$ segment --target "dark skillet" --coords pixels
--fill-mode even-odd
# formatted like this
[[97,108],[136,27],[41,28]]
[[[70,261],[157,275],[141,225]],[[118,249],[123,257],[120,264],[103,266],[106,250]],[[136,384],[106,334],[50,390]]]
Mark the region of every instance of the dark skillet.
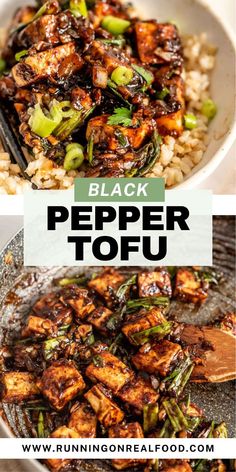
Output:
[[[97,268],[33,268],[23,267],[23,231],[20,231],[8,244],[0,256],[0,344],[10,342],[13,337],[15,338],[21,327],[24,318],[35,301],[39,296],[53,287],[53,280],[64,275],[69,276],[84,270],[94,272]],[[197,308],[193,305],[176,302],[171,303],[171,315],[181,322],[204,325],[216,319],[222,314],[235,310],[234,294],[235,290],[235,219],[230,217],[215,217],[214,222],[214,268],[223,275],[219,285],[210,290],[208,299],[205,304]],[[214,419],[218,422],[226,421],[230,437],[235,437],[235,390],[234,381],[216,384],[190,384],[187,390],[191,392],[191,399],[204,409],[207,418]],[[4,404],[4,412],[8,422],[14,434],[19,437],[30,437],[33,433],[30,417],[20,406]],[[79,461],[76,470],[82,471],[104,472],[114,470],[106,461]]]

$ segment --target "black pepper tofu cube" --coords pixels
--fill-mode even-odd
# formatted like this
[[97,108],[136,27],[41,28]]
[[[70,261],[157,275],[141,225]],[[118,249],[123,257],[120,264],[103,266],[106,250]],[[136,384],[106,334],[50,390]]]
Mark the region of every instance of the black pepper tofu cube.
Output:
[[162,64],[174,62],[178,63],[181,62],[181,41],[176,26],[168,23],[162,24],[155,21],[137,21],[135,24],[135,31],[137,40],[138,52],[141,62],[148,64]]
[[75,312],[76,318],[83,320],[85,318],[95,309],[95,306],[93,300],[89,295],[88,289],[80,288],[75,285],[71,285],[61,291],[61,301],[66,304],[70,306]]
[[103,297],[108,304],[112,302],[112,300],[113,294],[124,281],[125,279],[124,275],[123,275],[116,270],[114,269],[108,269],[93,279],[88,282],[88,287],[91,289],[96,291],[99,295]]
[[38,396],[40,392],[36,384],[35,378],[32,374],[27,372],[22,372],[13,371],[9,372],[2,373],[1,380],[1,391],[2,393],[1,398],[3,402],[18,403],[27,400],[33,399]]
[[36,316],[30,315],[27,320],[26,324],[22,330],[21,334],[23,338],[33,337],[34,338],[48,337],[48,336],[53,334],[55,330],[55,326],[53,322],[49,319],[41,318]]
[[132,357],[132,361],[136,368],[143,371],[153,374],[158,372],[162,377],[166,377],[179,358],[182,352],[181,345],[173,343],[167,340],[163,340],[162,342],[150,344],[148,343],[143,345],[136,354]]
[[209,284],[200,278],[198,273],[186,268],[179,268],[176,275],[175,285],[174,296],[181,300],[185,302],[200,303],[204,302],[208,296],[208,292]]
[[[120,424],[114,426],[109,429],[108,433],[110,438],[143,438],[144,436],[143,431],[141,426],[137,421],[132,423],[124,424],[120,425]],[[141,465],[146,464],[147,460],[143,459],[113,459],[112,462],[113,467],[118,470],[123,470],[131,467],[135,467]]]
[[68,425],[69,429],[70,428],[78,433],[79,437],[84,438],[92,438],[96,437],[97,418],[94,412],[89,404],[84,402],[85,403],[76,404],[72,407]]
[[49,402],[52,407],[56,410],[60,411],[65,407],[68,402],[74,398],[83,391],[85,387],[85,383],[80,373],[75,366],[73,361],[62,360],[55,362],[47,369],[43,372],[42,378],[38,380],[37,385],[41,392],[44,396]]
[[55,78],[62,78],[78,71],[82,67],[84,62],[80,56],[76,51],[76,45],[73,41],[68,43],[31,55],[29,55],[23,60],[15,65],[12,69],[12,74],[18,88],[30,85],[40,80],[52,77]]
[[[192,469],[188,462],[184,460],[183,462],[182,460],[176,461],[165,461],[171,465],[166,465],[163,470],[163,472],[192,472]],[[172,463],[174,464],[171,464]]]
[[141,336],[137,337],[136,335],[153,327],[156,327],[162,324],[168,322],[162,312],[162,309],[156,307],[151,309],[147,312],[142,312],[134,317],[133,315],[122,327],[122,331],[127,338],[129,339],[130,343],[135,345],[140,344],[144,344]]
[[116,395],[124,402],[132,406],[137,412],[141,412],[144,406],[150,403],[156,403],[159,396],[157,392],[153,389],[149,383],[145,381],[140,377],[136,377],[138,378],[133,378],[129,383],[128,381]]
[[101,382],[109,388],[115,393],[119,391],[127,381],[131,379],[134,373],[120,360],[108,351],[104,351],[97,355],[94,359],[92,363],[87,367],[86,371],[86,375],[92,380]]
[[164,296],[171,297],[172,293],[171,281],[169,272],[165,269],[161,269],[151,272],[146,271],[138,273],[138,283],[139,297],[150,297],[155,296],[153,297]]
[[88,141],[93,135],[94,144],[99,146],[107,151],[121,151],[124,145],[121,142],[120,137],[123,137],[126,143],[134,149],[139,149],[143,144],[147,137],[151,136],[153,128],[152,129],[153,124],[151,120],[142,120],[142,123],[138,126],[134,128],[130,127],[126,127],[117,125],[110,125],[108,121],[110,115],[101,115],[93,118],[89,120],[86,132],[86,137]]
[[87,319],[87,321],[93,325],[96,329],[104,335],[108,335],[111,331],[107,328],[107,324],[113,315],[113,312],[109,309],[103,306],[99,307],[91,313]]
[[89,403],[96,414],[98,419],[105,428],[108,428],[116,424],[121,422],[124,418],[124,414],[118,406],[112,399],[110,394],[101,384],[97,384],[90,389],[84,396]]

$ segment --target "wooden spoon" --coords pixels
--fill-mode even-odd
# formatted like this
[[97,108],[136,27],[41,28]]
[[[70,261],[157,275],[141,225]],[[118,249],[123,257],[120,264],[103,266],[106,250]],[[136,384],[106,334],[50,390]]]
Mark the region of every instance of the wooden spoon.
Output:
[[[202,365],[196,365],[192,373],[191,380],[195,382],[222,382],[235,379],[236,377],[236,338],[231,334],[217,328],[204,326],[199,327],[192,325],[186,325],[181,335],[181,339],[188,345],[201,344],[206,346],[202,360]],[[208,344],[210,348],[206,348]]]

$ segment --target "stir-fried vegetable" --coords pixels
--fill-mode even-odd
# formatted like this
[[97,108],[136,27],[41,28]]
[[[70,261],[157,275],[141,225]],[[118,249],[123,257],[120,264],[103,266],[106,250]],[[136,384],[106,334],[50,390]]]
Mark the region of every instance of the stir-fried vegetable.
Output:
[[184,122],[185,128],[191,130],[195,128],[196,128],[197,124],[197,118],[194,114],[190,113],[185,115],[184,116]]
[[29,124],[33,132],[39,136],[45,138],[51,135],[54,130],[55,130],[62,120],[62,115],[57,105],[53,104],[47,116],[43,111],[40,104],[36,104],[29,120]]
[[119,35],[125,33],[125,32],[131,24],[130,21],[124,20],[111,15],[106,15],[108,16],[105,16],[102,22],[102,27],[109,32],[115,35]]
[[68,171],[78,169],[84,161],[84,157],[83,146],[77,143],[72,143],[66,146],[66,154],[64,162],[64,169]]
[[217,112],[217,107],[213,100],[212,99],[208,99],[203,102],[201,110],[201,113],[205,116],[210,120],[212,120],[215,116]]
[[119,86],[123,86],[127,85],[132,81],[133,75],[132,69],[124,66],[119,66],[112,72],[111,79],[115,84]]
[[87,18],[88,14],[86,3],[86,1],[84,0],[70,0],[70,9],[75,16],[82,16],[86,18]]
[[150,405],[145,405],[143,411],[143,427],[144,433],[146,433],[152,430],[157,426],[158,420],[159,409],[158,404],[148,404]]
[[172,324],[170,322],[166,322],[164,323],[154,327],[132,334],[132,338],[135,343],[136,344],[141,345],[146,343],[150,338],[154,337],[158,339],[160,339],[164,337],[169,333],[170,333]]

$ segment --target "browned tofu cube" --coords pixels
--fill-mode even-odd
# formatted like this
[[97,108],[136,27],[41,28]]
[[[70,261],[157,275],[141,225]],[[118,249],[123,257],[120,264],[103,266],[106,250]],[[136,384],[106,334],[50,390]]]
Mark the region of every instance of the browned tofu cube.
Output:
[[181,107],[181,109],[175,112],[164,115],[156,119],[158,130],[161,135],[170,135],[174,137],[177,137],[181,135],[184,129],[183,124],[183,119],[184,111]]
[[47,337],[51,335],[56,331],[57,331],[57,328],[53,322],[49,319],[41,318],[36,316],[30,315],[27,320],[25,325],[21,333],[22,337],[25,338],[31,337],[36,338]]
[[72,73],[77,72],[83,65],[83,60],[76,51],[76,45],[73,41],[68,43],[43,51],[33,55],[29,55],[23,60],[15,65],[12,69],[12,74],[17,86],[20,87],[26,86],[34,83],[40,80],[48,78],[48,77],[61,78],[65,76],[65,73],[68,77]]
[[109,309],[103,306],[101,306],[92,312],[87,319],[87,321],[93,325],[96,329],[104,335],[108,335],[111,331],[107,328],[107,324],[113,315],[113,312]]
[[1,398],[3,402],[18,403],[27,400],[34,399],[40,392],[36,384],[35,378],[32,374],[27,372],[22,372],[12,371],[10,372],[6,372],[2,374],[1,379],[1,389],[2,393]]
[[87,128],[86,135],[88,141],[93,134],[94,144],[98,144],[103,146],[106,146],[106,150],[112,151],[114,152],[119,149],[122,149],[122,146],[119,140],[119,136],[123,135],[129,145],[134,149],[139,149],[142,145],[147,137],[152,134],[152,122],[148,119],[149,120],[144,120],[139,124],[141,125],[134,128],[128,127],[124,127],[117,125],[111,125],[108,123],[109,115],[104,115],[96,117],[89,120]]
[[182,352],[181,345],[173,343],[167,340],[164,340],[158,343],[149,344],[149,343],[143,345],[139,350],[132,358],[133,363],[138,370],[142,370],[147,372],[151,374],[158,372],[161,376],[165,377],[170,371],[173,366],[176,362]]
[[[80,437],[76,431],[66,426],[60,426],[49,436],[52,438],[56,438],[60,439],[65,438],[78,438]],[[48,459],[44,462],[51,468],[53,472],[57,472],[59,471],[66,466],[67,466],[71,463],[71,459]]]
[[169,272],[165,269],[161,269],[151,272],[146,271],[138,273],[138,283],[139,297],[150,297],[155,296],[153,297],[164,296],[171,297],[172,293],[171,281]]
[[129,340],[131,344],[137,345],[138,344],[144,344],[141,338],[137,338],[136,334],[149,329],[153,327],[159,326],[167,321],[163,314],[161,309],[159,307],[151,308],[148,312],[142,312],[134,317],[134,316],[123,325],[122,331]]
[[106,300],[106,302],[111,302],[112,300],[112,293],[118,289],[120,285],[124,282],[125,278],[121,273],[114,269],[109,269],[100,274],[95,278],[89,281],[88,284],[89,288],[94,290]]
[[144,381],[141,377],[138,377],[125,384],[123,388],[116,395],[124,402],[134,407],[134,409],[140,412],[142,411],[144,406],[150,403],[156,403],[159,396],[157,392],[152,388],[150,384]]
[[180,61],[181,47],[181,41],[176,26],[172,24],[162,24],[155,21],[137,21],[135,25],[136,38],[137,38],[138,53],[141,61],[147,64],[160,64],[169,63],[174,61],[178,62]]
[[[142,438],[144,437],[142,428],[138,422],[133,422],[135,423],[130,423],[121,425],[119,424],[114,426],[109,429],[109,438]],[[113,459],[112,462],[113,467],[118,470],[123,470],[130,467],[140,466],[138,465],[146,464],[147,460],[143,459]]]
[[101,384],[97,384],[97,385],[91,388],[84,396],[90,404],[96,414],[98,419],[106,429],[122,421],[124,417],[124,414],[117,404],[112,400],[110,395],[107,391]]
[[37,384],[40,390],[45,397],[49,402],[53,408],[59,411],[65,407],[67,403],[81,393],[85,387],[84,381],[81,375],[75,366],[73,361],[62,360],[53,363],[49,368],[44,371],[42,377],[38,380]]
[[189,462],[178,460],[180,461],[165,461],[168,462],[178,462],[172,465],[171,464],[164,467],[163,472],[192,472],[192,468],[191,467],[188,463]]
[[180,268],[177,272],[176,276],[174,296],[183,301],[195,303],[199,303],[203,302],[207,298],[209,285],[208,282],[201,280],[200,276],[195,272],[189,269],[185,268]]
[[96,437],[97,419],[93,411],[88,403],[79,403],[81,404],[76,404],[72,407],[68,425],[69,429],[70,428],[78,433],[79,437],[84,438],[92,438]]
[[89,295],[89,293],[87,289],[80,288],[75,285],[71,285],[61,291],[61,299],[63,303],[67,304],[72,307],[75,312],[78,319],[83,319],[93,311],[95,307],[93,300]]
[[116,357],[108,351],[104,351],[95,357],[94,361],[88,366],[86,370],[86,374],[90,379],[94,381],[98,381],[104,384],[109,388],[115,393],[119,391],[127,381],[131,379],[133,375],[132,371],[121,361]]

